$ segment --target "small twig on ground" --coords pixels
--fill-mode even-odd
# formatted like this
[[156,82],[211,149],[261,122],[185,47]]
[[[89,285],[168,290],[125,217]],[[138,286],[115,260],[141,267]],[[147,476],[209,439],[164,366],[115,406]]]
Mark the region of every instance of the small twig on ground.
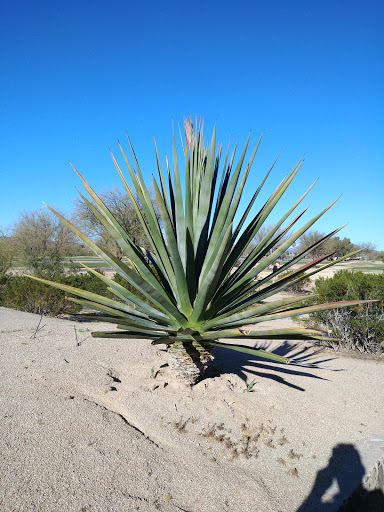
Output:
[[36,338],[36,334],[45,327],[46,324],[44,324],[41,328],[40,326],[43,316],[43,314],[42,313],[39,321],[39,322],[35,331],[31,337],[29,338],[32,339]]
[[75,324],[74,326],[74,330],[76,339],[76,342],[77,346],[80,346],[80,342],[79,344],[76,328]]
[[[81,341],[78,339],[76,326],[74,324],[74,329],[76,340],[77,347],[78,347],[91,336],[88,336]],[[80,330],[81,332],[81,329]]]

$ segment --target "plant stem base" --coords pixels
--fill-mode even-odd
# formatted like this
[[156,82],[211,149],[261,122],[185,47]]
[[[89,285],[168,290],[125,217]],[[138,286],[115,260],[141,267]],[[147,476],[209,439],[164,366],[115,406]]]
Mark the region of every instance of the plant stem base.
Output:
[[168,348],[169,358],[169,367],[178,379],[191,386],[195,384],[201,377],[204,373],[209,363],[209,361],[213,359],[212,351],[214,347],[207,343],[202,344],[198,342],[175,342]]

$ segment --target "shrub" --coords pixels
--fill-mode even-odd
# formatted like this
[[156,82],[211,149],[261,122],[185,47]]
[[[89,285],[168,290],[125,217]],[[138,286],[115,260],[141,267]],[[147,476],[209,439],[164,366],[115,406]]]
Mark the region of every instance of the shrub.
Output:
[[360,271],[353,272],[340,269],[332,278],[319,278],[315,283],[316,302],[333,302],[343,300],[378,300],[378,302],[364,304],[346,309],[338,309],[313,313],[304,322],[309,325],[324,328],[340,340],[330,342],[335,349],[343,348],[357,350],[362,352],[379,353],[384,351],[384,274],[365,274]]
[[[39,281],[31,280],[24,276],[10,276],[3,286],[0,295],[0,304],[3,306],[23,311],[51,316],[57,316],[63,314],[74,314],[79,312],[83,308],[78,304],[76,304],[66,298],[68,294],[56,288],[44,284]],[[38,277],[54,279],[53,281],[79,288],[98,294],[105,294],[107,290],[107,286],[94,275],[88,272],[87,274],[72,275],[54,274],[41,272]]]
[[[91,272],[88,272],[83,274],[78,274],[68,275],[62,278],[63,280],[58,282],[63,282],[63,283],[73,287],[82,289],[100,295],[105,295],[107,292],[107,285]],[[104,275],[104,273],[99,270],[98,273]]]
[[0,275],[4,274],[11,268],[12,264],[12,258],[11,254],[8,254],[3,251],[1,245],[0,247]]
[[65,313],[72,314],[77,312],[81,309],[78,305],[71,302],[67,299],[65,293],[57,289],[48,286],[38,281],[32,281],[26,277],[22,276],[14,276],[9,279],[2,290],[1,297],[1,305],[7,307],[23,311],[34,313],[38,313],[50,316],[55,316]]
[[15,259],[15,250],[13,240],[11,237],[5,235],[5,234],[0,228],[0,275],[4,274],[11,268],[13,260]]
[[9,280],[10,276],[8,274],[4,273],[0,273],[0,286],[1,286],[5,285],[8,280]]

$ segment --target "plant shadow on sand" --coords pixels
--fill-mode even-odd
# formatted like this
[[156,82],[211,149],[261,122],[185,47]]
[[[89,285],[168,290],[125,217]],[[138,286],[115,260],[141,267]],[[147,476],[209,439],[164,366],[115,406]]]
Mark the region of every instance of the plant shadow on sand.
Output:
[[[332,357],[320,357],[321,349],[314,352],[312,346],[308,346],[295,342],[284,341],[283,343],[273,349],[273,353],[290,358],[290,364],[288,365],[276,362],[271,362],[263,358],[219,347],[215,348],[214,353],[215,359],[210,362],[202,380],[230,373],[238,375],[245,383],[250,373],[251,374],[258,377],[270,379],[287,386],[301,391],[305,391],[305,389],[286,380],[290,376],[298,376],[323,380],[328,380],[307,370],[318,370],[325,369],[333,371],[343,371],[340,369],[331,369],[322,365],[336,358]],[[259,344],[257,348],[271,351],[269,344]]]

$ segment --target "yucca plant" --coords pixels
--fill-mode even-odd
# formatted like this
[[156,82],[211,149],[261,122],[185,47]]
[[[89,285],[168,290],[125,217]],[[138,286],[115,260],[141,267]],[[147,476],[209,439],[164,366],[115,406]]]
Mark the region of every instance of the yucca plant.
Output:
[[255,215],[250,212],[274,164],[270,168],[257,188],[253,184],[254,196],[239,215],[240,201],[261,137],[243,170],[249,137],[235,166],[235,152],[228,149],[221,168],[221,147],[216,148],[216,127],[209,145],[204,144],[202,125],[195,131],[190,121],[184,121],[185,135],[183,146],[184,183],[185,189],[183,194],[175,136],[173,130],[173,173],[167,161],[163,172],[155,143],[159,182],[153,177],[153,185],[161,217],[161,222],[156,212],[130,141],[134,164],[130,164],[120,143],[120,148],[134,187],[130,187],[113,155],[113,160],[152,248],[150,252],[136,245],[128,234],[124,231],[100,198],[83,177],[77,172],[92,201],[80,194],[86,204],[118,243],[127,258],[120,260],[101,248],[67,220],[49,207],[57,215],[109,266],[130,283],[138,295],[94,270],[84,266],[108,285],[114,299],[53,282],[41,280],[78,297],[70,300],[98,312],[94,314],[83,313],[80,317],[116,324],[117,330],[93,333],[94,337],[108,338],[151,339],[154,345],[166,344],[169,354],[169,364],[179,378],[192,385],[198,380],[212,357],[212,350],[218,346],[286,363],[288,359],[260,349],[241,344],[225,343],[220,340],[292,339],[297,340],[328,339],[325,332],[301,327],[281,329],[245,331],[242,326],[355,304],[359,301],[303,306],[308,295],[265,301],[271,297],[334,263],[318,266],[328,255],[304,265],[279,279],[278,275],[285,272],[342,228],[337,229],[278,269],[271,283],[271,275],[260,277],[288,248],[326,212],[333,203],[292,234],[289,234],[306,210],[300,213],[284,227],[285,222],[307,195],[312,186],[284,213],[258,245],[241,262],[241,257],[274,209],[302,165],[302,158]]

